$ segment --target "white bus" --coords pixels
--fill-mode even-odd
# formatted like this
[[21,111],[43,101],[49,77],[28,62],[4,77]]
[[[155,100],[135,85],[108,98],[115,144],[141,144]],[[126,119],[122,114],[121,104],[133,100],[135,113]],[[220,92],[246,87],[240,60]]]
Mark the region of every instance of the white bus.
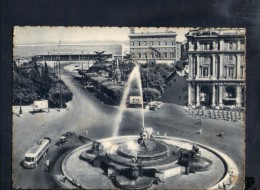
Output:
[[37,167],[37,163],[42,156],[45,155],[46,155],[46,151],[48,150],[50,142],[51,142],[50,138],[44,138],[39,141],[31,148],[25,153],[25,156],[23,162],[23,166],[26,168],[33,168]]

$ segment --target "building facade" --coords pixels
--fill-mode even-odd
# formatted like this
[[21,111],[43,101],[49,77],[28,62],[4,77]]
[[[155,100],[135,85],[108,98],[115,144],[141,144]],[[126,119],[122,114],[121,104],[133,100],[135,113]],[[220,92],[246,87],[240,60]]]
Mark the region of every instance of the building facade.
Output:
[[[136,33],[132,29],[131,32],[129,36],[130,40],[130,53],[132,53],[138,61],[140,63],[146,63],[150,60],[154,60],[157,63],[163,63],[170,64],[174,63],[177,59],[177,55],[176,38],[177,34],[174,32],[169,32],[147,33]],[[180,55],[181,53],[177,54]]]
[[179,60],[181,59],[181,47],[182,43],[178,41],[176,43],[176,59]]
[[189,72],[187,80],[188,82],[188,106],[200,106],[202,105],[215,107],[231,106],[242,107],[244,106],[245,82],[245,29],[197,29],[195,30],[190,30],[186,35],[188,48]]

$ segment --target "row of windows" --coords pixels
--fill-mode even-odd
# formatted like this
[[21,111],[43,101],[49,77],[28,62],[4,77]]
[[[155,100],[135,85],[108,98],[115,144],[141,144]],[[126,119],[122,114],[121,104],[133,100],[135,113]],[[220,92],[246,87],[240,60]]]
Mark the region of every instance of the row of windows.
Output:
[[[215,43],[215,47],[214,48],[213,42],[200,42],[199,44],[195,43],[194,44],[196,50],[219,50],[220,48],[220,43]],[[237,42],[229,41],[225,41],[227,42],[224,42],[222,49],[225,50],[236,50],[238,49],[238,45]],[[243,42],[240,45],[240,49],[244,49],[245,45]]]
[[[151,53],[150,56],[148,57],[149,54],[145,53],[141,54],[142,53],[137,53],[137,57],[140,58],[146,58],[144,59],[151,58],[159,58],[159,55]],[[161,58],[176,58],[176,54],[175,53],[171,53],[163,52],[165,53],[161,53]]]
[[[224,77],[229,77],[233,78],[235,77],[236,69],[235,67],[224,67],[223,73],[224,75]],[[207,67],[203,66],[205,67],[200,67],[199,74],[200,77],[209,77],[211,75],[210,72],[211,67],[209,66]],[[243,69],[245,68],[241,67],[240,70],[240,76],[243,77],[243,73],[244,73]]]
[[[175,48],[166,48],[164,49],[160,48],[156,48],[156,50],[161,51],[175,51]],[[146,52],[150,52],[153,50],[149,49],[146,49],[140,48],[141,51]],[[131,51],[134,51],[134,48],[132,48]]]
[[170,40],[172,41],[136,41],[138,42],[134,41],[131,41],[131,46],[155,46],[153,45],[160,46],[175,45],[175,40]]

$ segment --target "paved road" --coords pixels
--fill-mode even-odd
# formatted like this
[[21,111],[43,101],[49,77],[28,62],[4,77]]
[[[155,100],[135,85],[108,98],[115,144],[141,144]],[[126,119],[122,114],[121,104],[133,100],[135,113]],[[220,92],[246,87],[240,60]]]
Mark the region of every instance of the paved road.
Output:
[[[91,138],[101,138],[110,137],[113,133],[113,119],[117,113],[118,108],[113,106],[103,105],[93,94],[82,88],[78,82],[72,78],[72,74],[64,71],[62,78],[73,93],[73,99],[69,104],[69,111],[63,110],[59,112],[55,110],[51,110],[51,114],[45,113],[32,114],[26,113],[20,118],[14,115],[14,126],[13,130],[14,134],[13,143],[13,175],[14,187],[29,188],[54,188],[56,185],[51,176],[45,171],[44,161],[47,159],[54,160],[67,150],[54,145],[61,135],[67,131],[74,131],[78,134],[84,134],[87,128]],[[209,145],[222,151],[234,159],[237,165],[242,167],[244,150],[243,145],[243,128],[241,123],[234,123],[209,120],[202,120],[202,126],[196,124],[197,119],[187,115],[181,106],[169,104],[164,104],[158,112],[145,110],[145,123],[146,127],[153,127],[154,131],[158,131],[162,134],[166,133],[167,135],[172,136],[185,138]],[[18,163],[23,160],[23,156],[27,149],[31,147],[44,133],[53,139],[50,149],[45,158],[41,160],[37,168],[31,170],[23,169]],[[128,109],[123,116],[122,124],[118,134],[123,135],[139,134],[141,123],[140,109]],[[224,129],[224,138],[221,139],[215,135]],[[67,148],[81,145],[76,143],[70,142]],[[203,127],[203,135],[196,134],[197,130]],[[244,169],[240,167],[240,170]]]

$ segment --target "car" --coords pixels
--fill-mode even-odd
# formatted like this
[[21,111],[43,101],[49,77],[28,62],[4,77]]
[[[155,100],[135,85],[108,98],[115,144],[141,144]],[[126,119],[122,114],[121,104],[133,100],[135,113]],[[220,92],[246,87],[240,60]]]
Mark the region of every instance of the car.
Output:
[[62,135],[66,137],[69,138],[73,138],[77,137],[76,133],[72,131],[68,131],[68,133],[67,131],[65,135]]
[[162,102],[156,101],[152,101],[154,102],[150,102],[149,105],[149,109],[151,110],[155,110],[156,111],[161,108],[162,104]]
[[59,140],[57,141],[56,145],[59,146],[60,146],[67,143],[68,141],[67,137],[65,136],[61,136]]

